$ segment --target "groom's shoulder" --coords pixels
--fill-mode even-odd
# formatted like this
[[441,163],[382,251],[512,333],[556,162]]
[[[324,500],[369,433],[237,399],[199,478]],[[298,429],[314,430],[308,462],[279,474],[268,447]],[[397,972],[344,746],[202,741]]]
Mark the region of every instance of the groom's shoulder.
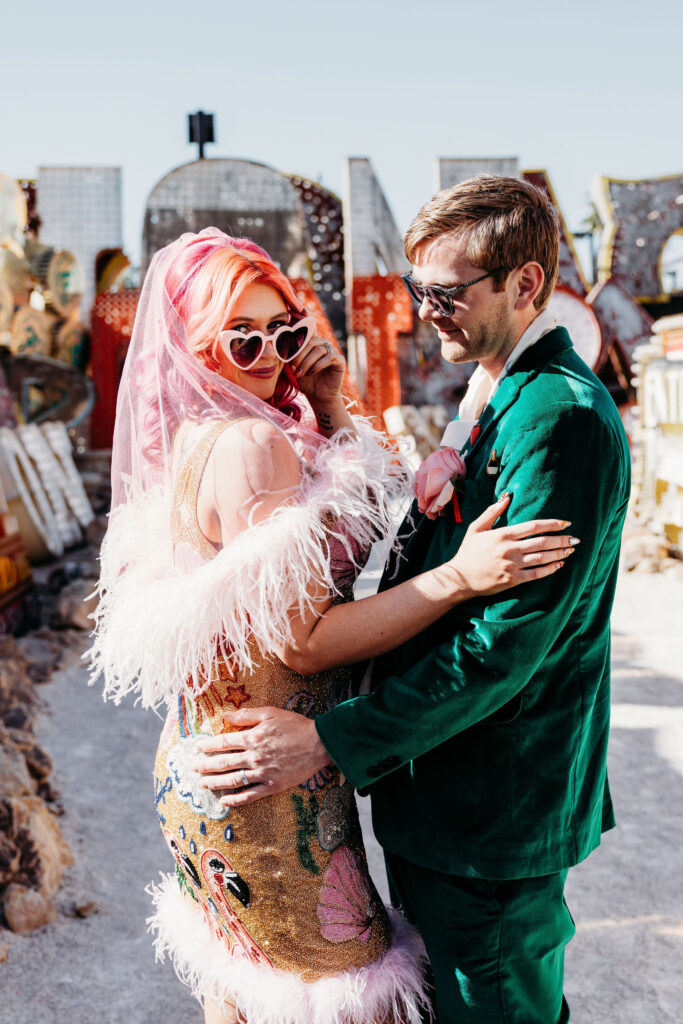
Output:
[[528,377],[520,389],[518,397],[510,411],[514,420],[521,419],[527,424],[550,425],[559,420],[600,421],[611,428],[622,432],[621,419],[614,400],[604,385],[580,357],[574,349],[570,349],[556,355]]
[[579,451],[589,448],[609,452],[620,464],[628,461],[628,444],[622,421],[614,400],[602,383],[574,351],[570,350],[554,358],[528,377],[520,389],[516,399],[507,410],[500,425],[500,443],[514,443],[518,448],[534,450],[540,447],[558,450],[575,449]]

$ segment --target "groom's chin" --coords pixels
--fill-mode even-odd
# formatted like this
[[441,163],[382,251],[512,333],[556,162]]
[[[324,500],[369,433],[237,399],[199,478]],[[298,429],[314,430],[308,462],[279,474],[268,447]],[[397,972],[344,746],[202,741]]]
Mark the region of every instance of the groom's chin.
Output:
[[441,344],[441,355],[444,360],[451,363],[457,363],[470,361],[474,358],[468,351],[464,343],[466,339],[461,331],[454,332],[449,334],[439,331],[438,334]]

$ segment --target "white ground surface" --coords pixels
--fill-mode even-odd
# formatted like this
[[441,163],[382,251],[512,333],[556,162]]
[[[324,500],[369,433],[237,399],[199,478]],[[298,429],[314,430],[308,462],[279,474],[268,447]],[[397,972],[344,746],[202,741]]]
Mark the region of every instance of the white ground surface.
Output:
[[[8,945],[7,960],[0,965],[0,1022],[19,1024],[200,1024],[203,1014],[166,965],[156,965],[144,924],[149,905],[143,887],[171,864],[154,815],[151,768],[160,722],[129,702],[117,708],[86,687],[82,668],[64,671],[40,691],[48,702],[38,733],[55,760],[54,784],[62,790],[66,813],[61,822],[77,858],[59,898],[62,907],[97,899],[100,912],[84,920],[60,915],[58,922],[26,937],[0,933],[0,944]],[[622,576],[613,619],[614,710],[609,769],[619,824],[589,860],[569,874],[568,901],[579,927],[568,953],[566,988],[575,1024],[681,1024],[683,1012],[683,582],[671,576]],[[372,872],[382,884],[381,855],[368,834]],[[360,801],[365,818],[369,801]]]

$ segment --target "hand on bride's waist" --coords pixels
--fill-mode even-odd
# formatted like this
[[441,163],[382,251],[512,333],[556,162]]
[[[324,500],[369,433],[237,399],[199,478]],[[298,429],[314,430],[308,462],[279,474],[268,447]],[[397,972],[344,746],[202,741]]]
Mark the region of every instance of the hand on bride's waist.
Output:
[[312,720],[300,714],[272,707],[225,712],[225,722],[239,730],[203,738],[197,742],[199,752],[192,767],[202,776],[202,786],[212,790],[225,790],[219,801],[226,806],[238,806],[250,803],[264,796],[272,795],[302,783],[331,762],[330,758],[319,737]]

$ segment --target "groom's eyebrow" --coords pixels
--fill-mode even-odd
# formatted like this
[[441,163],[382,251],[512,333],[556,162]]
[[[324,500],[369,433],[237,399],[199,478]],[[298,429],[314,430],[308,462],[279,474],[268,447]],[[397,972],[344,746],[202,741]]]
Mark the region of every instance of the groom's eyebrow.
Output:
[[[457,284],[446,285],[439,282],[437,282],[426,285],[426,287],[448,289],[448,288],[457,287]],[[424,286],[423,283],[414,272],[411,272],[411,276],[414,282],[420,286]]]

